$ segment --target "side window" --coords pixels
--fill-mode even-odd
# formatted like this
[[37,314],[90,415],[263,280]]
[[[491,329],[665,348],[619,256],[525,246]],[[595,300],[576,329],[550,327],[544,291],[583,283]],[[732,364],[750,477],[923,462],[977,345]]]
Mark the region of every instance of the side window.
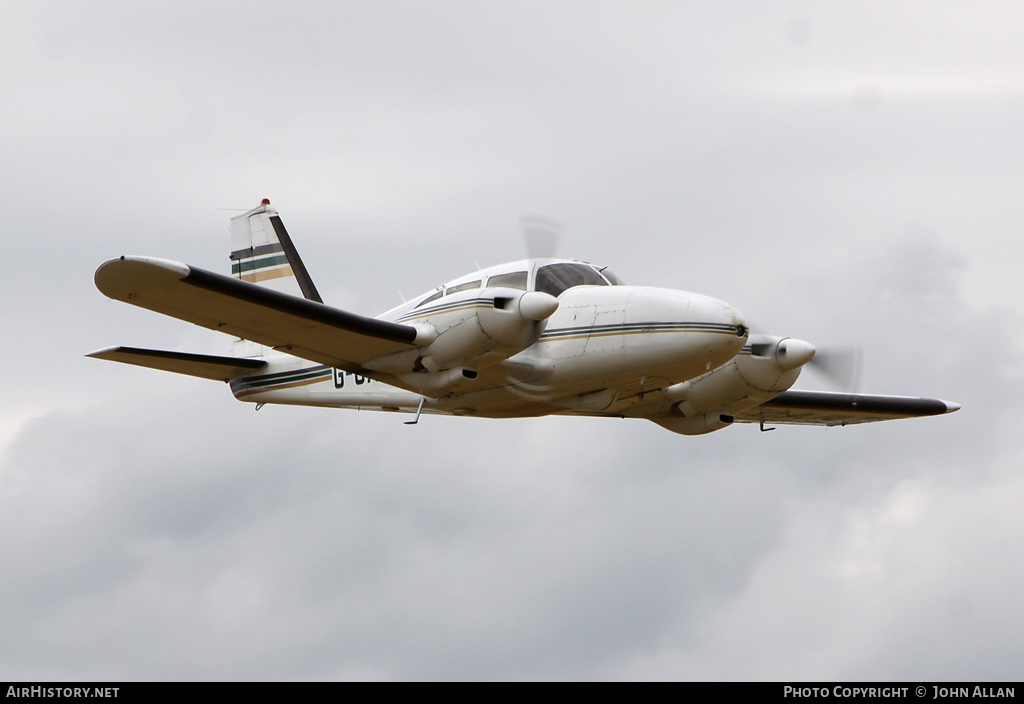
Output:
[[454,286],[446,290],[446,295],[450,295],[462,291],[480,288],[481,280],[477,280],[475,281],[469,282]]
[[538,269],[536,281],[536,290],[547,293],[556,297],[566,290],[575,286],[588,285],[608,286],[608,282],[591,267],[580,264],[559,263],[545,266]]
[[491,276],[488,280],[487,287],[502,287],[523,290],[527,290],[528,273],[524,271]]
[[438,299],[444,294],[444,290],[440,290],[425,299],[418,304],[417,304],[416,308],[422,307],[424,305]]

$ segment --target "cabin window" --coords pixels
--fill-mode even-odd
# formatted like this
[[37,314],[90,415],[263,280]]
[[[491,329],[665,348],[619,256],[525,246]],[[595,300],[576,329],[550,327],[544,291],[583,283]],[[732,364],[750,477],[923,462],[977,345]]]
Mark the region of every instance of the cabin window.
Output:
[[467,290],[480,288],[481,281],[479,280],[469,282],[457,285],[447,289],[446,294],[447,295]]
[[418,304],[417,304],[416,308],[422,307],[424,305],[438,299],[444,294],[444,290],[439,290],[422,301]]
[[527,290],[528,273],[526,271],[502,274],[490,277],[488,281],[488,287],[502,287],[523,290]]
[[546,293],[556,297],[569,288],[584,285],[590,285],[607,286],[608,284],[597,271],[589,266],[581,264],[559,263],[541,267],[537,272],[536,283],[536,290]]

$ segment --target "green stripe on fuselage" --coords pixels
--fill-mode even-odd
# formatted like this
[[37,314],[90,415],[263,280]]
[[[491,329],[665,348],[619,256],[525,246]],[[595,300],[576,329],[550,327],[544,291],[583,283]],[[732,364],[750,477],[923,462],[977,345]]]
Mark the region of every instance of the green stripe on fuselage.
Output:
[[541,336],[540,340],[551,340],[585,335],[592,336],[601,336],[638,333],[687,332],[704,332],[724,334],[735,334],[735,326],[713,323],[633,323],[625,324],[594,326],[589,327],[585,326],[547,330]]
[[395,322],[400,322],[411,319],[425,316],[465,309],[480,307],[493,307],[493,299],[470,299],[470,300],[443,304],[436,306],[415,311],[399,318]]
[[325,369],[322,368],[311,371],[307,370],[302,370],[291,375],[262,380],[258,377],[239,380],[239,387],[246,390],[257,388],[263,388],[293,383],[297,381],[302,381],[322,377],[326,380],[332,377],[333,370],[329,368]]

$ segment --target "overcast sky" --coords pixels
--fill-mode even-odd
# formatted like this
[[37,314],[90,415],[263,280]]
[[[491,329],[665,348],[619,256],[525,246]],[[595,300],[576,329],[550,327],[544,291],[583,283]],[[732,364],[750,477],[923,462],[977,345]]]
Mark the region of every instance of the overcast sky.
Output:
[[[127,3],[4,3],[0,32],[0,190],[6,258],[0,381],[0,679],[277,679],[1021,679],[1024,656],[1024,437],[1021,412],[1024,303],[1024,6],[1017,2],[588,2]],[[675,435],[647,421],[564,418],[505,420],[429,417],[410,428],[394,415],[239,404],[221,384],[83,358],[89,351],[115,344],[224,354],[230,339],[102,297],[91,281],[98,264],[120,254],[148,254],[227,272],[229,209],[251,208],[266,196],[277,206],[326,302],[370,316],[471,269],[523,256],[518,217],[537,212],[564,223],[560,254],[608,265],[629,283],[695,290],[730,301],[763,329],[825,345],[865,345],[864,391],[945,398],[965,406],[954,415],[837,429],[733,427],[697,438]],[[808,374],[798,388],[829,388]]]

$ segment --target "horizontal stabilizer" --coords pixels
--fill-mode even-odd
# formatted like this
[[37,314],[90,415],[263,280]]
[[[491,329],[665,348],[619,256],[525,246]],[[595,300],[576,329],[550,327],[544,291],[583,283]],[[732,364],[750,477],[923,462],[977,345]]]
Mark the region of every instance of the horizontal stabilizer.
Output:
[[120,346],[108,348],[85,355],[94,358],[125,363],[213,380],[228,381],[266,366],[266,362],[262,360],[144,349]]
[[417,328],[353,314],[324,304],[172,261],[140,257],[122,257],[102,264],[95,273],[96,287],[107,296],[217,331],[247,339],[318,363],[357,372],[362,363],[383,355],[412,348],[417,335]]
[[735,415],[735,421],[757,423],[836,426],[905,418],[939,415],[953,412],[961,409],[958,404],[937,399],[910,397],[854,394],[814,391],[787,391],[756,407]]

